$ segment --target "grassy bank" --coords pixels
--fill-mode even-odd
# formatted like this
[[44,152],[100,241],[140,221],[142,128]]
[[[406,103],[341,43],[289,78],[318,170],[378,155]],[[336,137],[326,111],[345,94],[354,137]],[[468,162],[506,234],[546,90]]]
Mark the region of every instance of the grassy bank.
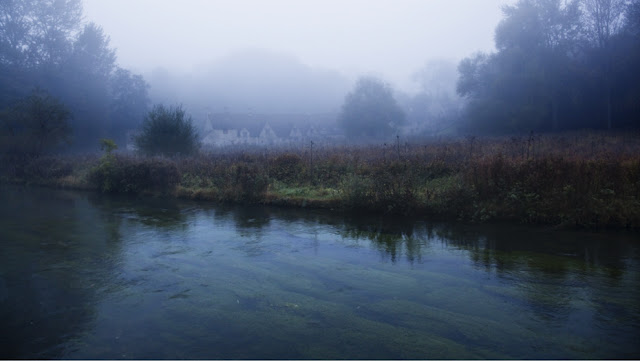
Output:
[[104,192],[163,195],[222,202],[241,202],[373,212],[428,215],[432,217],[479,222],[501,220],[529,223],[589,227],[640,227],[640,135],[575,133],[559,135],[500,138],[468,138],[350,147],[324,147],[285,149],[256,149],[218,152],[186,158],[149,158],[126,155],[44,157],[30,160],[3,159],[1,181],[98,190]]

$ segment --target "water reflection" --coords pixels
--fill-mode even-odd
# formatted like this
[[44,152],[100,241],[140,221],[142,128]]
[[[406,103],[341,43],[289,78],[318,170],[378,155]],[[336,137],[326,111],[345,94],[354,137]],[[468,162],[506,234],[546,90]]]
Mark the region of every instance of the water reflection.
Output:
[[9,346],[0,352],[3,358],[482,358],[541,358],[632,357],[638,354],[637,340],[640,318],[640,264],[636,234],[563,232],[513,226],[442,224],[406,218],[359,216],[312,210],[217,205],[173,200],[134,198],[5,186],[0,189],[0,225],[3,250],[0,254],[0,321],[4,325],[1,337]]
[[51,192],[47,190],[12,187],[10,192],[0,190],[0,223],[3,250],[0,254],[0,320],[2,324],[3,358],[57,358],[63,355],[65,341],[73,338],[90,327],[96,312],[94,306],[99,296],[95,292],[110,282],[109,275],[116,264],[120,252],[118,228],[102,221],[103,215],[87,202],[86,198],[74,192]]
[[121,219],[125,219],[135,221],[148,226],[166,230],[185,230],[188,225],[189,207],[171,199],[147,198],[141,198],[137,196],[123,195],[108,195],[97,193],[87,193],[86,198],[93,206],[101,211],[107,223],[116,222]]

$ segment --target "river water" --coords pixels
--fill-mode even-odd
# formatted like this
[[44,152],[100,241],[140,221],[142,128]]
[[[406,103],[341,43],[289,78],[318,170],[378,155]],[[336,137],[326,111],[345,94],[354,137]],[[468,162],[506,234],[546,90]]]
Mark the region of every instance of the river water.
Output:
[[207,203],[107,196],[99,194],[2,185],[0,191],[0,290],[1,358],[146,358],[163,359],[200,358],[321,359],[474,358],[640,358],[640,243],[638,233],[558,231],[510,225],[467,225],[401,218],[344,216],[326,211],[214,205]]

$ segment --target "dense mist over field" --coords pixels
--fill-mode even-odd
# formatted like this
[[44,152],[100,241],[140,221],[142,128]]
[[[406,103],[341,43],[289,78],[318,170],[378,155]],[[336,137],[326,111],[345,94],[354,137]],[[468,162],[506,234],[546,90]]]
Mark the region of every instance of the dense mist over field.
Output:
[[93,0],[4,0],[0,2],[0,182],[98,190],[107,193],[170,195],[192,199],[409,214],[417,213],[473,221],[504,220],[555,225],[637,227],[640,162],[640,0],[415,0],[221,1]]
[[146,72],[158,67],[177,72],[191,72],[199,66],[207,65],[248,49],[262,49],[295,57],[302,63],[313,68],[336,70],[351,78],[366,73],[374,73],[403,90],[416,89],[410,75],[431,58],[448,58],[457,61],[476,51],[489,51],[493,49],[493,32],[502,15],[500,6],[514,3],[514,0],[459,0],[437,1],[405,0],[313,0],[307,1],[283,0],[266,1],[252,0],[228,1],[188,0],[183,1],[125,0],[84,0],[86,19],[100,24],[109,35],[123,65],[138,72]]
[[334,70],[310,67],[291,55],[260,49],[249,49],[233,53],[200,66],[188,73],[173,72],[163,68],[157,68],[146,75],[151,86],[150,97],[158,101],[171,103],[183,101],[189,108],[217,112],[310,113],[337,112],[345,95],[352,85],[352,81],[340,73]]
[[[640,105],[640,2],[636,0],[607,0],[377,1],[188,1],[6,0],[0,4],[0,84],[1,127],[4,152],[14,154],[40,154],[62,150],[97,151],[103,139],[111,139],[123,149],[135,149],[135,139],[153,120],[183,123],[204,146],[247,145],[288,145],[313,141],[338,144],[474,134],[525,134],[583,129],[638,129]],[[165,118],[180,114],[180,119]]]

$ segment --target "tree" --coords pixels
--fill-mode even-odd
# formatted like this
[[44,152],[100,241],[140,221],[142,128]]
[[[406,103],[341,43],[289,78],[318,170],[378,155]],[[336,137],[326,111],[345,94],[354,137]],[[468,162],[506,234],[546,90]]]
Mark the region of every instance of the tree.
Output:
[[115,52],[110,46],[108,37],[99,26],[89,22],[72,42],[73,49],[61,72],[56,74],[57,79],[50,84],[50,88],[55,90],[69,105],[74,112],[75,117],[73,126],[79,140],[75,145],[75,149],[86,149],[94,146],[103,137],[120,138],[110,132],[111,128],[110,108],[111,102],[109,84],[115,68],[116,57]]
[[468,115],[473,121],[470,125],[471,129],[510,132],[558,130],[569,125],[560,123],[561,115],[570,113],[570,104],[567,100],[574,93],[570,88],[574,83],[570,81],[576,74],[575,58],[579,51],[580,17],[580,9],[578,0],[521,0],[512,6],[504,6],[503,11],[505,16],[496,29],[495,38],[497,52],[489,55],[481,55],[463,60],[459,66],[460,77],[458,83],[458,92],[469,99]]
[[21,100],[5,113],[1,124],[4,152],[11,154],[23,154],[31,156],[38,156],[46,152],[52,151],[62,144],[69,143],[71,139],[71,129],[70,125],[71,113],[68,108],[57,99],[42,90],[36,89],[27,97]]
[[361,77],[357,82],[354,90],[347,95],[340,114],[339,122],[345,131],[346,135],[350,137],[365,136],[382,138],[391,134],[398,129],[399,126],[405,123],[405,115],[394,99],[392,90],[390,86],[377,78],[371,77]]
[[607,128],[611,130],[612,124],[612,99],[613,81],[612,76],[614,57],[614,52],[612,48],[612,38],[619,33],[625,23],[624,18],[626,7],[626,0],[584,0],[585,16],[585,20],[587,32],[587,36],[595,46],[596,57],[601,59],[598,71],[600,75],[606,103],[606,118]]
[[81,0],[3,0],[0,4],[0,63],[33,68],[41,66],[51,67],[61,64],[70,50],[70,45],[68,41],[80,27],[82,20],[82,5]]
[[73,50],[70,61],[72,68],[84,76],[89,76],[96,79],[105,80],[110,77],[115,68],[116,57],[115,50],[110,48],[110,38],[104,32],[102,28],[94,23],[88,23],[78,35],[73,44]]
[[0,108],[6,107],[29,94],[31,88],[40,87],[61,100],[74,115],[72,125],[75,135],[74,150],[94,150],[100,138],[112,138],[122,143],[126,141],[126,132],[139,126],[147,110],[147,86],[142,78],[116,66],[116,52],[110,45],[110,39],[99,26],[93,23],[82,24],[82,0],[0,0]]
[[128,70],[117,67],[110,80],[110,93],[111,103],[110,108],[111,126],[110,133],[123,144],[128,140],[124,138],[126,131],[138,128],[145,116],[148,110],[149,99],[148,92],[149,86],[141,75],[135,75]]
[[426,134],[436,135],[446,131],[452,131],[459,119],[459,114],[462,107],[462,100],[456,92],[456,81],[458,77],[458,71],[454,62],[442,59],[433,59],[425,63],[423,67],[413,74],[412,78],[420,85],[420,89],[416,94],[399,99],[400,104],[406,110],[407,123],[403,130],[411,135]]
[[199,141],[196,129],[193,125],[191,117],[187,116],[182,106],[172,107],[168,108],[160,104],[153,107],[151,111],[147,114],[142,124],[141,134],[135,138],[135,143],[139,151],[147,155],[187,155],[195,153],[199,147]]
[[35,4],[33,1],[23,1],[8,0],[0,2],[0,65],[8,65],[19,66],[26,63],[27,55],[27,51],[31,42],[30,30],[31,26],[30,18],[29,14],[33,14],[33,8]]

